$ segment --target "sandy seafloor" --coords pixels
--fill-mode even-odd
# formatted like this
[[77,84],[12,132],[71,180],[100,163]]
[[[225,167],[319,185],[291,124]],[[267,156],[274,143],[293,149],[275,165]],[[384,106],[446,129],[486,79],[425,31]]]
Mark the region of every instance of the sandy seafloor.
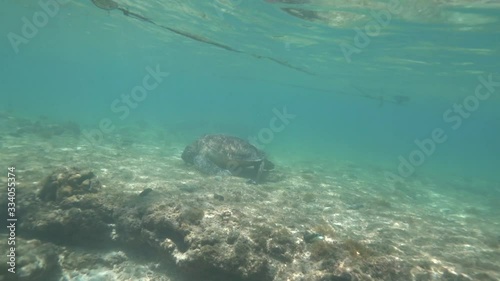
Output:
[[[452,179],[445,181],[423,176],[414,177],[403,183],[395,184],[384,177],[384,171],[375,167],[361,167],[353,163],[341,162],[337,163],[289,162],[285,159],[273,159],[277,167],[272,181],[257,185],[247,184],[245,179],[232,177],[224,178],[203,175],[183,163],[180,156],[185,144],[152,131],[130,129],[131,139],[119,134],[109,137],[98,145],[92,146],[81,137],[68,133],[52,136],[29,132],[17,133],[15,126],[9,125],[12,117],[2,119],[3,132],[1,138],[0,158],[5,170],[11,164],[16,167],[18,191],[32,191],[38,188],[41,180],[60,167],[77,167],[94,171],[103,186],[101,192],[112,191],[129,194],[138,194],[146,188],[154,189],[152,194],[170,197],[177,202],[197,202],[204,209],[204,216],[197,228],[202,228],[220,215],[228,212],[234,216],[244,218],[247,224],[266,225],[272,229],[279,227],[287,229],[302,247],[276,274],[276,280],[312,280],[313,272],[324,273],[328,271],[311,255],[311,245],[302,241],[304,231],[320,231],[324,238],[321,243],[342,243],[346,241],[357,241],[360,246],[331,265],[331,272],[350,271],[365,277],[354,280],[400,280],[395,276],[370,276],[362,264],[371,261],[400,261],[406,264],[412,280],[500,280],[500,184],[476,180]],[[104,255],[122,255],[126,262],[111,266],[93,264],[86,268],[69,263],[62,266],[62,280],[181,280],[177,273],[170,274],[166,268],[156,270],[158,263],[118,249],[88,250],[88,254]],[[64,254],[59,254],[59,263],[72,252],[85,253],[88,249],[63,244]],[[23,238],[23,229],[18,229],[18,243],[35,243],[36,237]],[[224,196],[224,201],[213,200],[213,193]],[[18,208],[23,208],[23,197],[17,197]],[[13,280],[2,272],[0,280]],[[6,187],[6,176],[1,177],[1,185]],[[2,241],[6,241],[6,233],[2,231]],[[241,231],[243,236],[246,228],[242,224]],[[233,221],[232,228],[239,228]],[[187,192],[185,186],[193,187]]]

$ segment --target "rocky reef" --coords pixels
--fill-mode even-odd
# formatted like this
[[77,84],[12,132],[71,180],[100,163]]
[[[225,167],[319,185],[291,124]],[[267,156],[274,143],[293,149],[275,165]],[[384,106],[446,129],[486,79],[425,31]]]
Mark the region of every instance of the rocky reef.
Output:
[[[140,192],[127,192],[102,183],[96,172],[83,169],[63,167],[56,169],[31,187],[20,189],[19,199],[23,204],[19,211],[20,223],[17,242],[19,246],[16,280],[162,280],[301,281],[422,280],[496,280],[484,270],[474,276],[447,270],[435,271],[436,264],[429,260],[414,258],[417,251],[408,246],[397,249],[382,227],[379,231],[380,239],[368,239],[354,232],[349,235],[343,234],[341,226],[311,215],[310,207],[323,197],[308,190],[303,192],[278,190],[242,184],[235,190],[233,182],[214,179],[193,181],[168,188],[146,187]],[[390,204],[373,201],[352,209],[346,203],[345,212],[358,212],[370,207],[384,211],[395,207]],[[326,207],[325,212],[331,213],[340,212],[338,207]],[[3,254],[9,250],[3,242],[0,250]],[[6,200],[2,198],[1,210],[6,210]],[[400,258],[403,251],[412,258]],[[499,269],[491,263],[482,266]],[[307,181],[312,180],[313,174],[308,173]],[[308,204],[300,204],[301,199]],[[1,271],[6,272],[3,264]]]
[[60,201],[68,197],[75,195],[91,193],[95,193],[101,188],[101,184],[92,171],[82,171],[77,168],[73,167],[71,168],[63,168],[55,171],[44,179],[41,184],[41,188],[39,194],[40,199],[47,201]]

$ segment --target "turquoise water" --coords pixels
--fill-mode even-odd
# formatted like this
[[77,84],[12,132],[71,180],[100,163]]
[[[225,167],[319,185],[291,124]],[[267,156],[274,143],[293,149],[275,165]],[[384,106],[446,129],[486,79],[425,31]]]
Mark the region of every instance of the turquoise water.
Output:
[[[401,162],[400,155],[406,159],[419,147],[413,142],[430,138],[434,129],[442,129],[441,143],[426,155],[421,153],[412,176],[431,174],[445,179],[460,177],[499,181],[500,129],[499,99],[500,87],[497,83],[485,100],[473,99],[479,76],[499,81],[500,41],[498,4],[461,1],[446,5],[434,1],[400,2],[399,12],[390,14],[390,23],[378,25],[379,30],[346,60],[341,47],[354,46],[361,31],[376,18],[375,14],[387,14],[387,4],[380,0],[366,5],[314,0],[303,3],[279,3],[284,1],[220,1],[201,3],[194,1],[154,1],[138,4],[128,1],[116,1],[121,9],[107,11],[99,8],[90,1],[60,1],[45,21],[39,19],[34,34],[23,35],[24,17],[33,24],[36,13],[47,13],[39,2],[1,2],[1,57],[0,110],[31,119],[43,116],[55,122],[76,121],[85,132],[94,132],[105,117],[115,129],[103,135],[103,141],[109,140],[124,127],[144,127],[164,132],[177,142],[186,143],[204,133],[226,133],[246,138],[252,137],[269,128],[277,109],[295,116],[270,138],[268,129],[263,135],[267,143],[263,148],[275,161],[289,165],[346,162],[379,167],[394,174],[407,177],[397,169]],[[148,73],[147,68],[158,69],[169,74],[132,107],[120,101],[121,95],[130,94]],[[454,112],[442,115],[469,97],[473,109],[467,119]],[[228,46],[239,52],[230,51],[174,33],[173,29]],[[149,20],[142,20],[123,13],[126,9]]]
[[[348,1],[344,0],[152,0],[148,1],[110,0],[66,0],[14,1],[0,0],[0,128],[0,162],[10,166],[8,178],[0,177],[4,188],[15,178],[16,189],[0,194],[0,217],[15,217],[16,228],[0,231],[0,240],[9,241],[16,235],[16,250],[0,242],[1,253],[16,253],[17,277],[27,280],[243,280],[247,281],[360,280],[500,280],[500,145],[500,5],[499,1],[439,0]],[[190,162],[181,156],[186,146],[205,134],[226,134],[243,138],[266,153],[276,169],[248,179],[226,173],[206,175],[195,169],[217,171],[206,155],[193,153]],[[0,280],[12,280],[10,276],[4,263],[0,268]],[[240,145],[261,157],[251,146],[227,141],[222,144]],[[19,213],[12,212],[14,200]]]

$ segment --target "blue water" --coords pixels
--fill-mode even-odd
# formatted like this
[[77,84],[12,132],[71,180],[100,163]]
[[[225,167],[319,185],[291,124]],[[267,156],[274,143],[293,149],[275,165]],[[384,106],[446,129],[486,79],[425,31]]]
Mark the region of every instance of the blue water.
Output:
[[[433,130],[441,128],[447,139],[425,156],[409,177],[425,174],[447,178],[463,177],[499,181],[500,151],[500,86],[496,85],[489,97],[480,101],[467,119],[452,112],[445,120],[443,113],[473,96],[481,75],[500,82],[500,10],[492,4],[486,8],[466,4],[449,7],[429,1],[422,13],[408,6],[386,26],[358,53],[352,54],[350,63],[343,55],[341,46],[354,43],[357,28],[362,28],[371,20],[370,14],[377,6],[360,9],[348,7],[339,10],[366,16],[358,21],[329,22],[323,17],[314,20],[302,19],[286,13],[281,8],[288,7],[301,8],[300,4],[281,4],[277,1],[208,1],[203,4],[156,0],[143,5],[119,0],[118,5],[151,20],[156,24],[126,16],[119,10],[106,11],[97,7],[90,1],[66,1],[27,42],[13,46],[10,34],[22,35],[23,17],[32,22],[34,14],[43,11],[39,2],[1,1],[0,82],[0,110],[28,118],[43,116],[56,121],[76,120],[87,133],[96,129],[105,117],[117,128],[145,122],[155,129],[180,136],[179,141],[188,143],[202,133],[226,133],[248,138],[268,129],[276,111],[285,111],[295,116],[268,140],[263,149],[280,164],[318,163],[324,165],[340,161],[381,168],[399,175],[400,155],[407,159],[414,150],[423,150],[414,143],[431,137]],[[169,73],[143,100],[128,108],[128,114],[112,109],[113,102],[124,107],[121,96],[132,92],[148,73],[147,67]],[[173,33],[157,25],[167,26],[219,42],[242,52],[232,52]],[[335,13],[336,8],[318,0],[302,7],[325,13]],[[282,61],[311,73],[301,72],[257,55]],[[116,134],[116,129],[104,135],[104,140]],[[404,97],[409,100],[398,103],[394,96]]]

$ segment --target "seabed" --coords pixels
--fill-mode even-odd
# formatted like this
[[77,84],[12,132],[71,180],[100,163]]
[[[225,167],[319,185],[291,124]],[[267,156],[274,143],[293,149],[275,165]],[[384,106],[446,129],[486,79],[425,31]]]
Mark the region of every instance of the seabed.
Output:
[[[200,280],[319,281],[379,280],[500,280],[500,186],[497,183],[455,179],[449,181],[416,175],[405,182],[390,182],[381,168],[357,166],[355,163],[329,163],[287,162],[287,159],[272,159],[278,168],[260,185],[248,184],[245,178],[206,176],[185,165],[179,157],[186,143],[156,132],[154,128],[132,133],[118,133],[106,137],[99,145],[90,145],[74,127],[58,124],[40,126],[36,131],[32,125],[20,131],[21,119],[3,116],[1,122],[0,157],[5,165],[16,165],[18,213],[16,274],[18,280],[169,280],[170,281]],[[91,171],[96,176],[92,180],[99,183],[94,190],[73,194],[64,192],[56,200],[41,200],[39,194],[50,175],[62,175],[62,178]],[[0,280],[13,280],[11,275],[5,275],[7,264],[0,264]],[[6,193],[2,193],[0,211],[6,217]],[[2,252],[8,253],[7,243],[0,243]],[[7,241],[7,234],[4,228],[1,239]],[[1,178],[2,186],[7,186],[6,176]],[[53,130],[55,125],[67,128],[61,130]]]

